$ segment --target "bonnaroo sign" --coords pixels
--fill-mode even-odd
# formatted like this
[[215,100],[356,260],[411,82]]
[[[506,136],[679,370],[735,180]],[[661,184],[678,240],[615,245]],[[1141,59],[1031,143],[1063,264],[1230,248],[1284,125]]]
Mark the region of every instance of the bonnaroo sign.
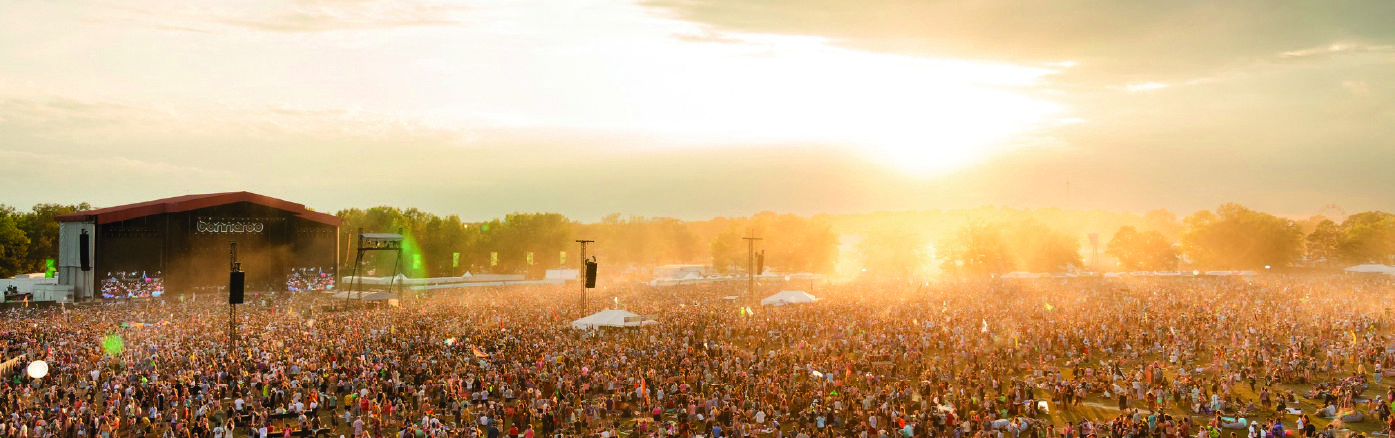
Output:
[[197,221],[196,230],[200,233],[260,233],[264,231],[264,224],[260,222],[243,221],[233,220],[205,220],[201,218]]

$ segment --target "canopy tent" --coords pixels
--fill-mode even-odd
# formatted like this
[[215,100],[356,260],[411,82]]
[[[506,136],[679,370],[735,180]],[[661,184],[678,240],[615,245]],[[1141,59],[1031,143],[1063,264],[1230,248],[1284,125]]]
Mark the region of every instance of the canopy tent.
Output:
[[1378,273],[1395,274],[1395,267],[1389,266],[1382,264],[1362,264],[1345,268],[1345,272],[1360,273]]
[[817,301],[816,297],[803,291],[782,291],[761,300],[761,305],[766,306],[778,306],[790,304],[807,303],[811,303]]
[[357,283],[365,285],[399,285],[406,284],[413,280],[400,273],[390,277],[347,276],[343,276],[343,280],[347,283]]
[[368,291],[358,292],[342,291],[333,294],[333,297],[339,299],[361,299],[365,301],[377,301],[394,299],[396,294],[384,291],[375,291],[377,292]]
[[628,311],[617,309],[607,309],[595,313],[580,319],[574,321],[570,324],[574,329],[583,330],[589,330],[604,327],[637,327],[657,324],[657,322],[651,318],[642,316]]

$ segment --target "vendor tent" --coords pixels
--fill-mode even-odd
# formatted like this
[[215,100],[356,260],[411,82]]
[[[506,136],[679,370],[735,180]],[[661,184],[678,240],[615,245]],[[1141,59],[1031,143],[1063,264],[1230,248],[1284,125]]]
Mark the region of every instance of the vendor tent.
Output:
[[761,300],[761,305],[766,306],[778,306],[790,304],[805,303],[811,303],[817,301],[817,298],[812,295],[802,291],[782,291]]
[[1345,268],[1345,272],[1360,273],[1395,273],[1395,267],[1379,264],[1362,264]]
[[603,327],[637,327],[658,324],[652,318],[644,317],[634,313],[618,309],[606,309],[574,321],[570,325],[577,330],[588,330]]

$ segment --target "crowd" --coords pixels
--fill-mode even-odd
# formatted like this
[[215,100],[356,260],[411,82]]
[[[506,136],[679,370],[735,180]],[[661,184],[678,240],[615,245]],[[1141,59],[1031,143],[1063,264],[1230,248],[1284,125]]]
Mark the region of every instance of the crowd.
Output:
[[100,292],[103,297],[108,299],[117,298],[140,298],[159,297],[164,293],[164,285],[160,273],[156,272],[152,274],[143,272],[111,272],[100,282]]
[[[1395,394],[1383,380],[1395,361],[1387,311],[1392,289],[1389,281],[1346,277],[1275,277],[1251,279],[1045,280],[920,286],[856,284],[819,287],[817,303],[763,308],[741,286],[621,287],[593,290],[591,302],[654,316],[658,325],[635,329],[576,331],[566,323],[581,316],[574,287],[519,287],[442,292],[402,298],[400,308],[378,303],[349,307],[320,294],[272,296],[262,305],[239,305],[235,344],[229,349],[227,305],[215,300],[112,302],[54,309],[17,309],[0,319],[2,356],[48,361],[50,373],[40,380],[13,373],[0,388],[0,437],[281,437],[317,435],[353,437],[693,437],[1190,438],[1313,436],[1332,438],[1353,433],[1389,433]],[[765,295],[785,285],[764,285]]]
[[332,269],[329,273],[322,268],[295,268],[287,275],[286,290],[294,292],[319,291],[329,291],[334,290],[335,282]]

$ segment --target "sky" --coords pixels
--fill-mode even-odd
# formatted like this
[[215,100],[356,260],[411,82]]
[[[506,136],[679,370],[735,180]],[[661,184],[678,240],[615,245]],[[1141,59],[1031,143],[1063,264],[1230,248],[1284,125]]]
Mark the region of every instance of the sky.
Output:
[[112,205],[186,194],[245,190],[306,204],[320,211],[393,204],[480,221],[513,212],[548,211],[591,222],[610,212],[696,219],[771,211],[804,214],[966,208],[986,205],[1190,213],[1231,201],[1283,215],[1308,216],[1334,205],[1348,213],[1395,206],[1395,1],[1011,0],[549,0],[236,0],[221,2],[153,1],[0,2],[0,202],[23,208],[42,202]]

